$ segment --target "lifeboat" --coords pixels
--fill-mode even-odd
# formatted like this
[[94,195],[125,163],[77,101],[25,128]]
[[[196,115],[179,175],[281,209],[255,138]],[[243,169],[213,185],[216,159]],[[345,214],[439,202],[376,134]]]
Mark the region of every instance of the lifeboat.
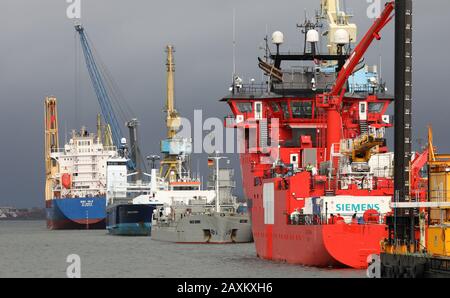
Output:
[[72,181],[71,175],[67,173],[66,173],[62,175],[62,186],[66,189],[71,189]]

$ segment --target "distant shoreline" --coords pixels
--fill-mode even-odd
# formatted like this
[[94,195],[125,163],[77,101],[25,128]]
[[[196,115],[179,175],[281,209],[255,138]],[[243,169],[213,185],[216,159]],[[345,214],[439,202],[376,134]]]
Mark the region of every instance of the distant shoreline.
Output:
[[22,221],[46,220],[46,213],[45,209],[35,207],[33,208],[22,209],[15,207],[0,207],[0,221],[15,221],[13,220]]
[[45,218],[0,218],[0,222],[13,221],[44,221],[47,219]]

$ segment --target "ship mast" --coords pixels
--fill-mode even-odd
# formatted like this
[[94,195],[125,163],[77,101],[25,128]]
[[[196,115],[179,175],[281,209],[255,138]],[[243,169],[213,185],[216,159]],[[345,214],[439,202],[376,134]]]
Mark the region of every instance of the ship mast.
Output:
[[56,160],[51,158],[51,153],[59,148],[58,122],[57,113],[57,99],[53,97],[47,97],[45,100],[45,157],[46,177],[45,194],[45,198],[46,202],[53,199],[53,187],[55,182],[54,177],[59,171],[59,166]]

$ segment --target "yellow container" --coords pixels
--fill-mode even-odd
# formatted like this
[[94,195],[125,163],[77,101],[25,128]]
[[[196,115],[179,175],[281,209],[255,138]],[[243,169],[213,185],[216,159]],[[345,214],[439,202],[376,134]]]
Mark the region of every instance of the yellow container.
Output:
[[[431,202],[450,202],[450,172],[447,172],[447,168],[442,166],[433,166],[429,174],[429,183],[430,187],[429,192],[429,198]],[[450,214],[450,208],[431,208],[429,216],[432,224],[440,224],[449,220]],[[440,221],[443,219],[443,222]]]
[[435,255],[442,256],[446,256],[450,257],[450,227],[440,226],[429,226],[428,230],[427,249],[430,254]]

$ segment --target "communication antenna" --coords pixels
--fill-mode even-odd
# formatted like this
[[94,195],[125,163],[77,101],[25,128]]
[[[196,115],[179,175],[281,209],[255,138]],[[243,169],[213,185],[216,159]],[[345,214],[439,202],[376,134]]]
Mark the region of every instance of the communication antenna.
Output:
[[269,63],[269,59],[270,53],[269,54],[270,49],[269,48],[268,33],[269,35],[268,30],[268,26],[266,23],[266,33],[264,41],[265,41],[265,60],[268,64]]
[[[268,25],[266,23],[266,32],[264,40],[264,48],[262,47],[259,48],[263,50],[264,50],[265,54],[264,53],[264,58],[266,63],[269,63],[270,52],[269,43],[268,29]],[[264,80],[265,73],[262,69],[261,71],[261,82],[265,81]]]
[[233,72],[232,76],[233,88],[233,93],[235,89],[235,85],[236,67],[236,8],[233,8]]
[[199,159],[197,159],[197,171],[196,175],[198,180],[200,180],[200,170]]
[[347,5],[346,0],[342,0],[343,11],[347,12]]

